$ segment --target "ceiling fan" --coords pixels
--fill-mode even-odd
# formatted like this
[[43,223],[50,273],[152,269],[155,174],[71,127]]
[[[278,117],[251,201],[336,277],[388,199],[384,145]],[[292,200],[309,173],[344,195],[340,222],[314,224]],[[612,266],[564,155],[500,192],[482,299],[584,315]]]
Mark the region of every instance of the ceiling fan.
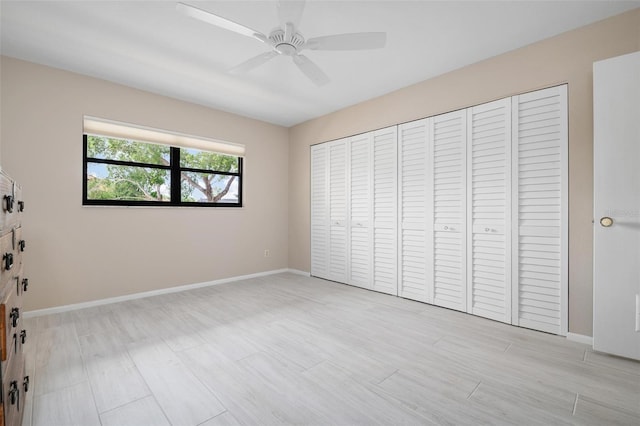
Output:
[[271,50],[256,56],[230,69],[230,73],[245,73],[280,55],[289,56],[301,71],[314,83],[319,86],[326,84],[330,81],[327,75],[313,62],[300,52],[306,49],[313,50],[328,50],[341,51],[375,49],[384,47],[386,43],[386,32],[368,32],[341,34],[317,37],[306,40],[298,31],[298,27],[305,5],[305,1],[287,1],[283,0],[278,2],[278,15],[280,22],[280,27],[273,30],[268,36],[260,32],[205,10],[183,3],[177,3],[176,7],[178,11],[188,16],[216,26],[257,40],[269,46]]

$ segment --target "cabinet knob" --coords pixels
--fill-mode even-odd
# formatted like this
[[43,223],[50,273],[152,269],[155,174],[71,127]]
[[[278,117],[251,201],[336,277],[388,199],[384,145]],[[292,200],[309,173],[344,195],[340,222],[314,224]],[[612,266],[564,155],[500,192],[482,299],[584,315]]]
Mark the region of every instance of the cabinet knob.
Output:
[[22,344],[24,345],[26,341],[27,337],[27,331],[23,329],[20,333],[20,337],[21,343]]
[[13,212],[14,205],[15,201],[15,199],[13,195],[6,195],[3,197],[4,205],[4,210],[10,213]]
[[22,281],[22,291],[25,292],[26,292],[28,287],[29,281],[29,279],[27,278],[23,278]]
[[26,244],[25,240],[20,240],[18,243],[18,247],[21,253],[25,251]]
[[6,254],[3,254],[4,268],[6,271],[11,270],[12,267],[14,262],[14,258],[12,253],[5,253]]
[[24,201],[18,201],[18,210],[19,212],[23,212],[24,211],[25,203]]
[[25,376],[23,380],[23,388],[25,393],[27,393],[29,388],[29,376]]

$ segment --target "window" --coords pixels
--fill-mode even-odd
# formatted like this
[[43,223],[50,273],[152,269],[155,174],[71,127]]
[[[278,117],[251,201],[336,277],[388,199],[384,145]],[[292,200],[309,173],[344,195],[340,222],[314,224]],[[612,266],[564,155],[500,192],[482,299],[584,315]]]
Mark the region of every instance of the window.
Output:
[[[104,131],[107,135],[91,134],[85,117],[83,205],[121,205],[235,207],[242,207],[242,176],[243,158],[239,156],[205,150],[189,146],[198,144],[178,141],[182,146],[175,146],[115,136],[123,133]],[[231,149],[236,149],[238,145],[230,145]],[[175,136],[167,132],[163,135]],[[201,142],[199,147],[207,145]]]

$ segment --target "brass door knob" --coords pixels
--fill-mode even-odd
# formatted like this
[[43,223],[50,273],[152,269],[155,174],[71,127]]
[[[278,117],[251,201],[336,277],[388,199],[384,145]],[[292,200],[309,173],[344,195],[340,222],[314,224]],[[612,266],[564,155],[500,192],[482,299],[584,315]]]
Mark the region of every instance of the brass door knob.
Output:
[[609,217],[602,217],[600,220],[600,222],[601,226],[606,227],[611,227],[613,224],[613,219]]

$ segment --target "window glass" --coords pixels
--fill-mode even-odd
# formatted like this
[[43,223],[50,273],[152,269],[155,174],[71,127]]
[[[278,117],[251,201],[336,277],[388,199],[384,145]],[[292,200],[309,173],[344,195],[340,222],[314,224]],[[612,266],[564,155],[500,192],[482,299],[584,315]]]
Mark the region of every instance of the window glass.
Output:
[[182,182],[182,189],[181,196],[183,202],[217,203],[237,203],[239,199],[239,180],[237,176],[206,173],[188,172],[183,171],[181,174]]
[[171,198],[170,185],[171,187],[170,170],[126,166],[89,163],[87,167],[87,198],[91,200],[147,201],[169,202]]
[[143,163],[147,164],[170,165],[170,147],[165,145],[153,144],[89,135],[87,143],[87,157],[99,159],[108,159],[121,161]]
[[173,205],[238,207],[242,205],[242,158],[235,156],[188,148],[181,148],[129,140],[90,135],[84,135],[84,169],[83,205]]

